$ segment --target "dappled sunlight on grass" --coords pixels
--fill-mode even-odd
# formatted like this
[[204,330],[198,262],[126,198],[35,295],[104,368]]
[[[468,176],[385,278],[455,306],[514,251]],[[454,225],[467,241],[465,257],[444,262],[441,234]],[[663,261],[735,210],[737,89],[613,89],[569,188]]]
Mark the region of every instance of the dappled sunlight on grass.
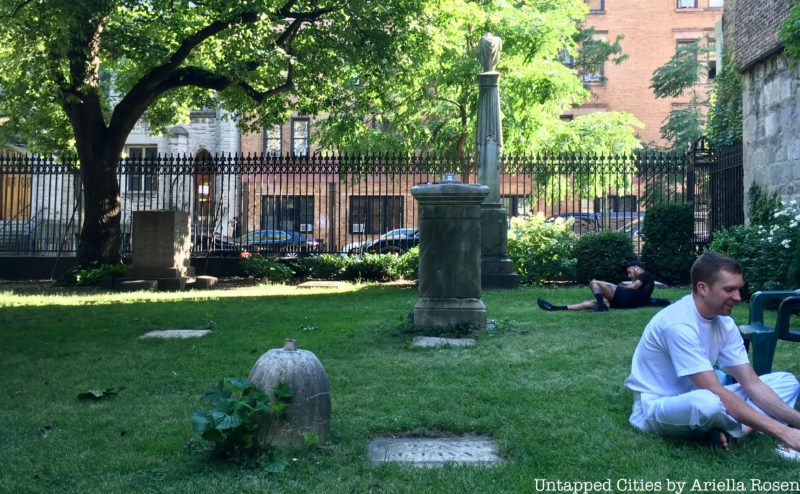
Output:
[[74,291],[50,291],[17,293],[10,290],[0,291],[0,307],[44,306],[51,305],[69,306],[114,304],[121,303],[162,302],[212,300],[229,298],[288,296],[332,295],[355,292],[380,285],[373,283],[344,283],[338,288],[302,288],[292,285],[275,285],[265,284],[205,290],[193,290],[173,292],[152,292],[146,291],[130,292]]
[[[622,387],[642,329],[658,308],[607,312],[544,312],[535,305],[539,296],[561,304],[587,298],[587,287],[527,287],[516,290],[483,292],[488,318],[497,320],[497,330],[476,334],[477,345],[469,349],[412,349],[408,320],[417,298],[417,287],[410,283],[346,285],[338,289],[308,289],[282,285],[238,286],[207,291],[160,293],[105,293],[93,290],[60,294],[52,288],[0,292],[0,373],[4,378],[0,404],[1,492],[51,492],[63,486],[73,492],[361,492],[363,486],[376,486],[376,492],[531,492],[535,479],[738,478],[753,471],[766,480],[788,478],[797,468],[773,459],[774,440],[760,436],[724,456],[692,441],[665,441],[636,432],[627,423],[633,397]],[[201,397],[223,377],[246,375],[262,353],[281,346],[285,338],[296,339],[299,348],[314,352],[327,371],[333,410],[330,442],[296,456],[281,476],[209,460],[204,444],[192,430],[190,417],[202,403]],[[395,465],[373,467],[366,456],[367,443],[376,436],[486,434],[497,442],[506,462],[493,468],[406,469]],[[780,342],[775,368],[800,374],[800,345]],[[181,340],[139,339],[146,332],[166,329],[211,329],[203,338]],[[117,397],[90,404],[76,397],[90,389],[120,388]],[[666,289],[658,294],[673,301],[688,292],[684,289]],[[748,308],[743,303],[735,318],[745,322]],[[497,479],[517,479],[508,485],[498,485]]]

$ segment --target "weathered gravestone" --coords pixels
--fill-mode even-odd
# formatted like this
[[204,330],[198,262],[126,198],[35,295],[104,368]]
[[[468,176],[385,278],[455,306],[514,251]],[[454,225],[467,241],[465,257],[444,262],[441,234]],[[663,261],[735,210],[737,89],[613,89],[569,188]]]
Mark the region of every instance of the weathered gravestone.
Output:
[[[131,266],[127,270],[126,277],[120,281],[119,288],[123,290],[136,290],[157,288],[163,290],[183,290],[188,283],[195,283],[194,268],[190,265],[191,243],[190,237],[191,227],[191,217],[187,212],[168,210],[158,210],[156,211],[135,211],[133,215],[132,230],[133,258]],[[215,285],[216,277],[203,277],[197,287],[209,287]]]
[[415,186],[410,191],[419,204],[420,234],[419,277],[419,296],[414,311],[414,326],[419,328],[430,327],[453,327],[464,324],[480,329],[486,329],[486,309],[481,298],[480,238],[481,234],[481,202],[489,191],[485,185],[463,184],[447,173],[441,183]]

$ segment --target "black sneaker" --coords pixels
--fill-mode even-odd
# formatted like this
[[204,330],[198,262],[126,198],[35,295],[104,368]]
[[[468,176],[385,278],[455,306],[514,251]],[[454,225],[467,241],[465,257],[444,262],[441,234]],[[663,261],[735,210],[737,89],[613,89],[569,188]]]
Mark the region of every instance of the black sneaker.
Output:
[[537,302],[537,303],[540,309],[547,311],[553,311],[553,305],[544,300],[538,297]]
[[601,304],[597,304],[595,308],[594,309],[595,312],[605,312],[609,311],[609,309],[605,303]]

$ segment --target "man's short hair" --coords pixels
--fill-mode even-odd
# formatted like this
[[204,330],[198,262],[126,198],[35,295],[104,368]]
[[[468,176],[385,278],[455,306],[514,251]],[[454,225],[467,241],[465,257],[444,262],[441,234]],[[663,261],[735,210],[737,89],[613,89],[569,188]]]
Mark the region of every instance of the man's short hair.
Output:
[[643,269],[645,269],[644,268],[641,262],[637,260],[633,260],[628,262],[627,261],[626,268],[635,267],[639,267]]
[[690,273],[693,293],[697,293],[697,283],[703,282],[710,286],[714,284],[718,278],[718,272],[723,271],[733,274],[742,274],[742,269],[739,263],[734,259],[725,255],[713,252],[706,252],[695,260],[691,268]]

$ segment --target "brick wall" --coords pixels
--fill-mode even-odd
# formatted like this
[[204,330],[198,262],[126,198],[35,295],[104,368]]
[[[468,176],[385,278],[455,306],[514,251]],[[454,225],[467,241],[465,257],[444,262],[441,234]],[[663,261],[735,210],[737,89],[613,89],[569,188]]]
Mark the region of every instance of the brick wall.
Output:
[[[629,58],[618,66],[607,62],[604,70],[607,82],[591,86],[593,96],[588,103],[570,113],[576,115],[598,111],[624,111],[632,114],[646,125],[638,133],[641,141],[662,145],[666,144],[660,137],[660,128],[674,104],[686,103],[689,96],[680,98],[656,99],[650,88],[650,82],[653,72],[669,60],[675,52],[677,40],[685,39],[714,38],[714,24],[722,18],[722,8],[709,7],[709,0],[697,0],[698,7],[693,9],[677,9],[676,0],[606,0],[604,12],[588,14],[586,24],[594,27],[611,42],[619,34],[626,36],[620,43]],[[710,86],[704,85],[703,90]]]
[[734,43],[737,56],[743,72],[766,57],[782,49],[782,44],[778,39],[778,32],[783,21],[787,16],[790,8],[788,0],[736,0],[734,10]]

